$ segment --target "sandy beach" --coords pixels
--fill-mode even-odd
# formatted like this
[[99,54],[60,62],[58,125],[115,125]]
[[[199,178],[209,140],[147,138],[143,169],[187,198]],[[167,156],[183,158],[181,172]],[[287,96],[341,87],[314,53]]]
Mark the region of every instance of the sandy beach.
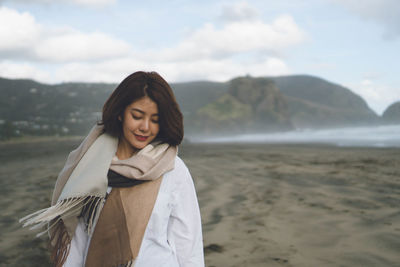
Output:
[[[400,148],[358,148],[315,145],[219,144],[186,144],[180,148],[180,155],[190,169],[196,185],[202,216],[206,265],[210,267],[215,266],[400,266]],[[35,238],[33,233],[20,227],[18,219],[27,214],[48,205],[55,180],[69,152],[79,143],[78,139],[54,141],[43,140],[22,143],[0,144],[0,157],[2,161],[0,168],[0,207],[2,211],[0,219],[0,266],[51,266],[48,260],[45,237]]]

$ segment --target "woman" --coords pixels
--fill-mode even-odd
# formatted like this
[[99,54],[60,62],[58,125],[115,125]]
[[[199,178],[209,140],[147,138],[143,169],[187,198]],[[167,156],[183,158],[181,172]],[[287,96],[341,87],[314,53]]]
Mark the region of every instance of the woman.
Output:
[[52,206],[21,219],[26,225],[47,226],[53,251],[52,257],[56,266],[102,266],[106,267],[119,266],[204,266],[200,212],[192,179],[188,170],[177,154],[177,146],[181,143],[183,136],[183,125],[182,116],[172,91],[167,82],[157,73],[135,72],[122,81],[106,102],[103,108],[102,121],[94,127],[79,147],[71,152],[63,169],[59,174],[53,194]]

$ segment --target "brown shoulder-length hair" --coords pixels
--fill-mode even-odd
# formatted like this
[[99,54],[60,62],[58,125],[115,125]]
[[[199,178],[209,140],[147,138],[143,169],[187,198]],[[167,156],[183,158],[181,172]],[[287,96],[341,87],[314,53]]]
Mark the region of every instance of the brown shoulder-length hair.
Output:
[[122,118],[126,107],[135,101],[143,97],[147,96],[157,104],[159,116],[159,132],[156,139],[174,146],[179,145],[182,141],[184,132],[183,129],[183,117],[175,97],[171,88],[167,82],[156,72],[148,72],[138,71],[125,78],[116,88],[105,103],[103,107],[102,120],[98,123],[104,125],[104,131],[111,135],[119,138],[122,134],[122,123],[118,118]]

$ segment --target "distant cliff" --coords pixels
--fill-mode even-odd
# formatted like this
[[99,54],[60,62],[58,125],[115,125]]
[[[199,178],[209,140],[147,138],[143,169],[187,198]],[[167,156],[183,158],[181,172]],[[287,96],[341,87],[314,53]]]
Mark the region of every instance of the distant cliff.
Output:
[[397,101],[389,106],[384,112],[382,116],[383,121],[386,123],[400,123],[400,101]]
[[261,78],[241,77],[232,80],[227,83],[227,92],[223,94],[215,100],[198,109],[193,119],[193,123],[189,122],[189,126],[197,131],[204,131],[207,133],[245,133],[257,131],[275,131],[288,130],[293,128],[290,120],[286,101],[273,81],[267,78]]
[[375,112],[371,110],[363,99],[346,88],[332,83],[316,77],[303,75],[297,75],[293,76],[285,76],[272,78],[276,83],[278,87],[286,97],[289,107],[289,111],[292,121],[296,128],[314,128],[344,126],[353,126],[378,123],[379,119]]

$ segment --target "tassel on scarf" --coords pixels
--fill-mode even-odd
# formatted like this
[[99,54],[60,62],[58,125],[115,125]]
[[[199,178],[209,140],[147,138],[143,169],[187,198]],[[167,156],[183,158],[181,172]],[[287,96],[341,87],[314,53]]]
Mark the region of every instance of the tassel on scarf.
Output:
[[119,265],[115,267],[133,267],[134,266],[134,262],[136,261],[132,260],[128,262],[129,263]]
[[87,197],[87,201],[86,199],[85,204],[83,207],[79,216],[83,218],[85,223],[85,227],[88,234],[89,235],[91,235],[93,230],[94,230],[94,225],[97,221],[100,214],[101,209],[105,202],[105,198],[101,197]]
[[58,202],[54,205],[48,208],[40,210],[36,212],[26,216],[18,221],[20,222],[24,222],[23,227],[30,226],[30,229],[33,230],[40,228],[48,224],[47,230],[37,234],[37,238],[49,231],[53,227],[58,224],[59,220],[61,220],[61,215],[63,219],[65,219],[74,216],[84,215],[86,219],[86,225],[88,233],[91,233],[94,223],[98,216],[99,205],[104,202],[104,198],[95,196],[90,196],[86,197],[76,197],[62,200]]
[[48,208],[40,210],[21,219],[20,222],[25,222],[23,226],[31,226],[31,229],[36,229],[48,224],[47,230],[36,235],[40,236],[48,232],[50,237],[51,259],[54,263],[56,267],[63,266],[69,253],[70,243],[72,239],[63,221],[63,218],[68,218],[72,216],[83,217],[85,221],[86,230],[89,235],[92,233],[94,224],[98,218],[101,209],[100,205],[104,204],[104,197],[89,196],[87,197],[78,197],[67,199],[60,201],[55,205]]
[[57,222],[50,239],[49,242],[51,249],[51,259],[54,264],[54,266],[58,267],[62,267],[64,264],[68,256],[70,247],[71,239],[65,226],[62,220],[57,218]]

